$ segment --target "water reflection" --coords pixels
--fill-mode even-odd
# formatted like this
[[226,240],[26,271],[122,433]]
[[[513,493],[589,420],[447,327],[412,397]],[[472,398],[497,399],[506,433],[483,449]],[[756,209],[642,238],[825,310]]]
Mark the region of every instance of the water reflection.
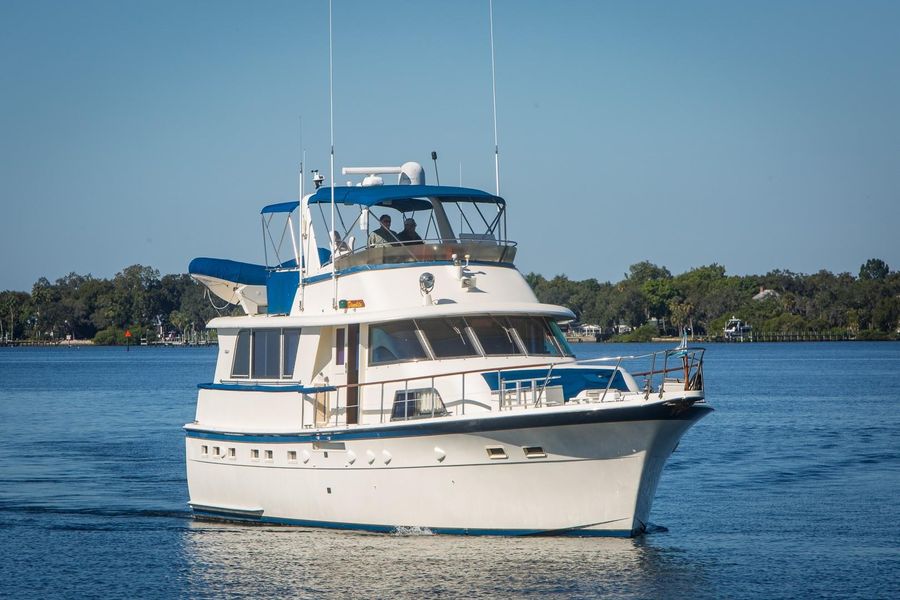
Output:
[[683,552],[665,546],[666,533],[652,534],[639,539],[534,537],[516,538],[437,536],[418,532],[402,535],[388,535],[281,527],[261,527],[195,522],[183,532],[188,596],[303,597],[439,597],[500,598],[558,595],[577,598],[611,594],[620,597],[698,597],[715,595],[703,570]]

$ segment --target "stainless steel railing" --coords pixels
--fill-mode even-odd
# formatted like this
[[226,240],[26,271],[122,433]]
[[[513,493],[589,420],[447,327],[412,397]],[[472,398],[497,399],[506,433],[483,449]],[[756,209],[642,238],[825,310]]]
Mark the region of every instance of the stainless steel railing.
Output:
[[[605,388],[587,391],[578,401],[593,402],[622,401],[627,395],[642,396],[646,402],[654,394],[661,399],[667,391],[703,391],[703,348],[679,348],[638,355],[630,355],[538,364],[526,364],[490,369],[475,369],[436,374],[312,388],[320,391],[302,394],[301,421],[303,427],[348,427],[362,423],[420,419],[451,415],[466,415],[466,406],[489,410],[521,410],[562,404],[575,400],[564,396],[560,383],[562,371],[582,366],[608,365],[608,379]],[[432,392],[430,411],[409,413],[410,392]],[[618,389],[626,381],[619,373],[627,373],[636,380],[643,376],[643,384],[636,389]],[[509,372],[547,368],[547,372],[534,377],[521,377]],[[629,373],[624,366],[649,361],[649,370]],[[466,392],[467,382],[473,376],[480,376],[476,392]],[[401,391],[403,400],[402,415],[394,416],[396,400]],[[306,419],[306,403],[312,403],[313,419]],[[483,376],[496,374],[496,389]],[[444,403],[444,395],[452,400]],[[349,402],[351,394],[356,399]]]

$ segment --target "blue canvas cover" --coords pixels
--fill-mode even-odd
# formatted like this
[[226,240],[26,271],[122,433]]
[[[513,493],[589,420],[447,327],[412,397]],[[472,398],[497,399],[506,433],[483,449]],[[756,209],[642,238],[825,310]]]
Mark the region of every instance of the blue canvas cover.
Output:
[[266,282],[267,291],[268,311],[269,314],[290,314],[292,305],[299,283],[299,271],[294,270],[292,271],[271,271]]
[[[475,202],[490,202],[505,205],[505,201],[501,198],[477,189],[448,186],[414,185],[386,185],[364,187],[338,186],[334,188],[336,203],[369,206],[381,206],[395,208],[402,211],[425,210],[431,207],[430,203],[420,198],[429,197],[451,198]],[[331,203],[331,188],[322,187],[309,200],[310,204]]]
[[224,259],[199,257],[192,260],[189,265],[189,273],[193,275],[203,275],[246,285],[266,285],[267,269],[263,266]]

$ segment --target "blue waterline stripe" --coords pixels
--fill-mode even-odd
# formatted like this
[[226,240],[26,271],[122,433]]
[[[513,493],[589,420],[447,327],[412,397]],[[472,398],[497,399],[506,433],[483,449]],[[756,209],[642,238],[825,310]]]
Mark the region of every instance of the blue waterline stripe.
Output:
[[201,383],[196,386],[200,389],[213,390],[236,391],[281,392],[295,392],[311,394],[313,393],[334,391],[338,388],[332,386],[308,387],[294,384],[278,385],[231,383]]
[[[401,263],[388,263],[368,265],[360,265],[337,271],[335,276],[343,276],[365,271],[413,267],[424,267],[448,265],[454,264],[452,260],[444,261],[407,262]],[[304,284],[310,284],[332,279],[332,273],[327,273],[309,277],[302,280]],[[470,261],[469,265],[497,266],[507,268],[514,268],[513,263],[502,263],[490,261]]]
[[239,433],[189,429],[185,428],[187,438],[253,443],[305,443],[323,441],[382,439],[455,434],[469,434],[518,429],[587,424],[663,420],[685,420],[696,421],[713,411],[711,407],[704,405],[695,405],[685,408],[657,405],[650,407],[643,406],[612,409],[595,409],[581,412],[544,414],[537,412],[505,418],[490,418],[449,421],[431,420],[427,422],[398,425],[361,430],[357,429],[304,433],[275,434],[263,433]]
[[451,535],[506,536],[520,536],[553,535],[583,537],[631,537],[631,530],[584,530],[576,529],[554,530],[520,529],[480,529],[382,525],[281,518],[264,516],[254,517],[223,511],[198,510],[194,508],[194,513],[197,517],[240,522],[322,528],[345,530],[356,530],[380,533],[394,533],[403,529],[426,530],[436,534]]

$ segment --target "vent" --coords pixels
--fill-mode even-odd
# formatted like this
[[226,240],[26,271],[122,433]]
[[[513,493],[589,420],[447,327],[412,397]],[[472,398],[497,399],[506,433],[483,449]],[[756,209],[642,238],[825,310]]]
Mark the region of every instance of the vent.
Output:
[[500,459],[506,459],[508,458],[507,454],[505,450],[502,446],[487,446],[486,450],[488,457],[495,460]]

